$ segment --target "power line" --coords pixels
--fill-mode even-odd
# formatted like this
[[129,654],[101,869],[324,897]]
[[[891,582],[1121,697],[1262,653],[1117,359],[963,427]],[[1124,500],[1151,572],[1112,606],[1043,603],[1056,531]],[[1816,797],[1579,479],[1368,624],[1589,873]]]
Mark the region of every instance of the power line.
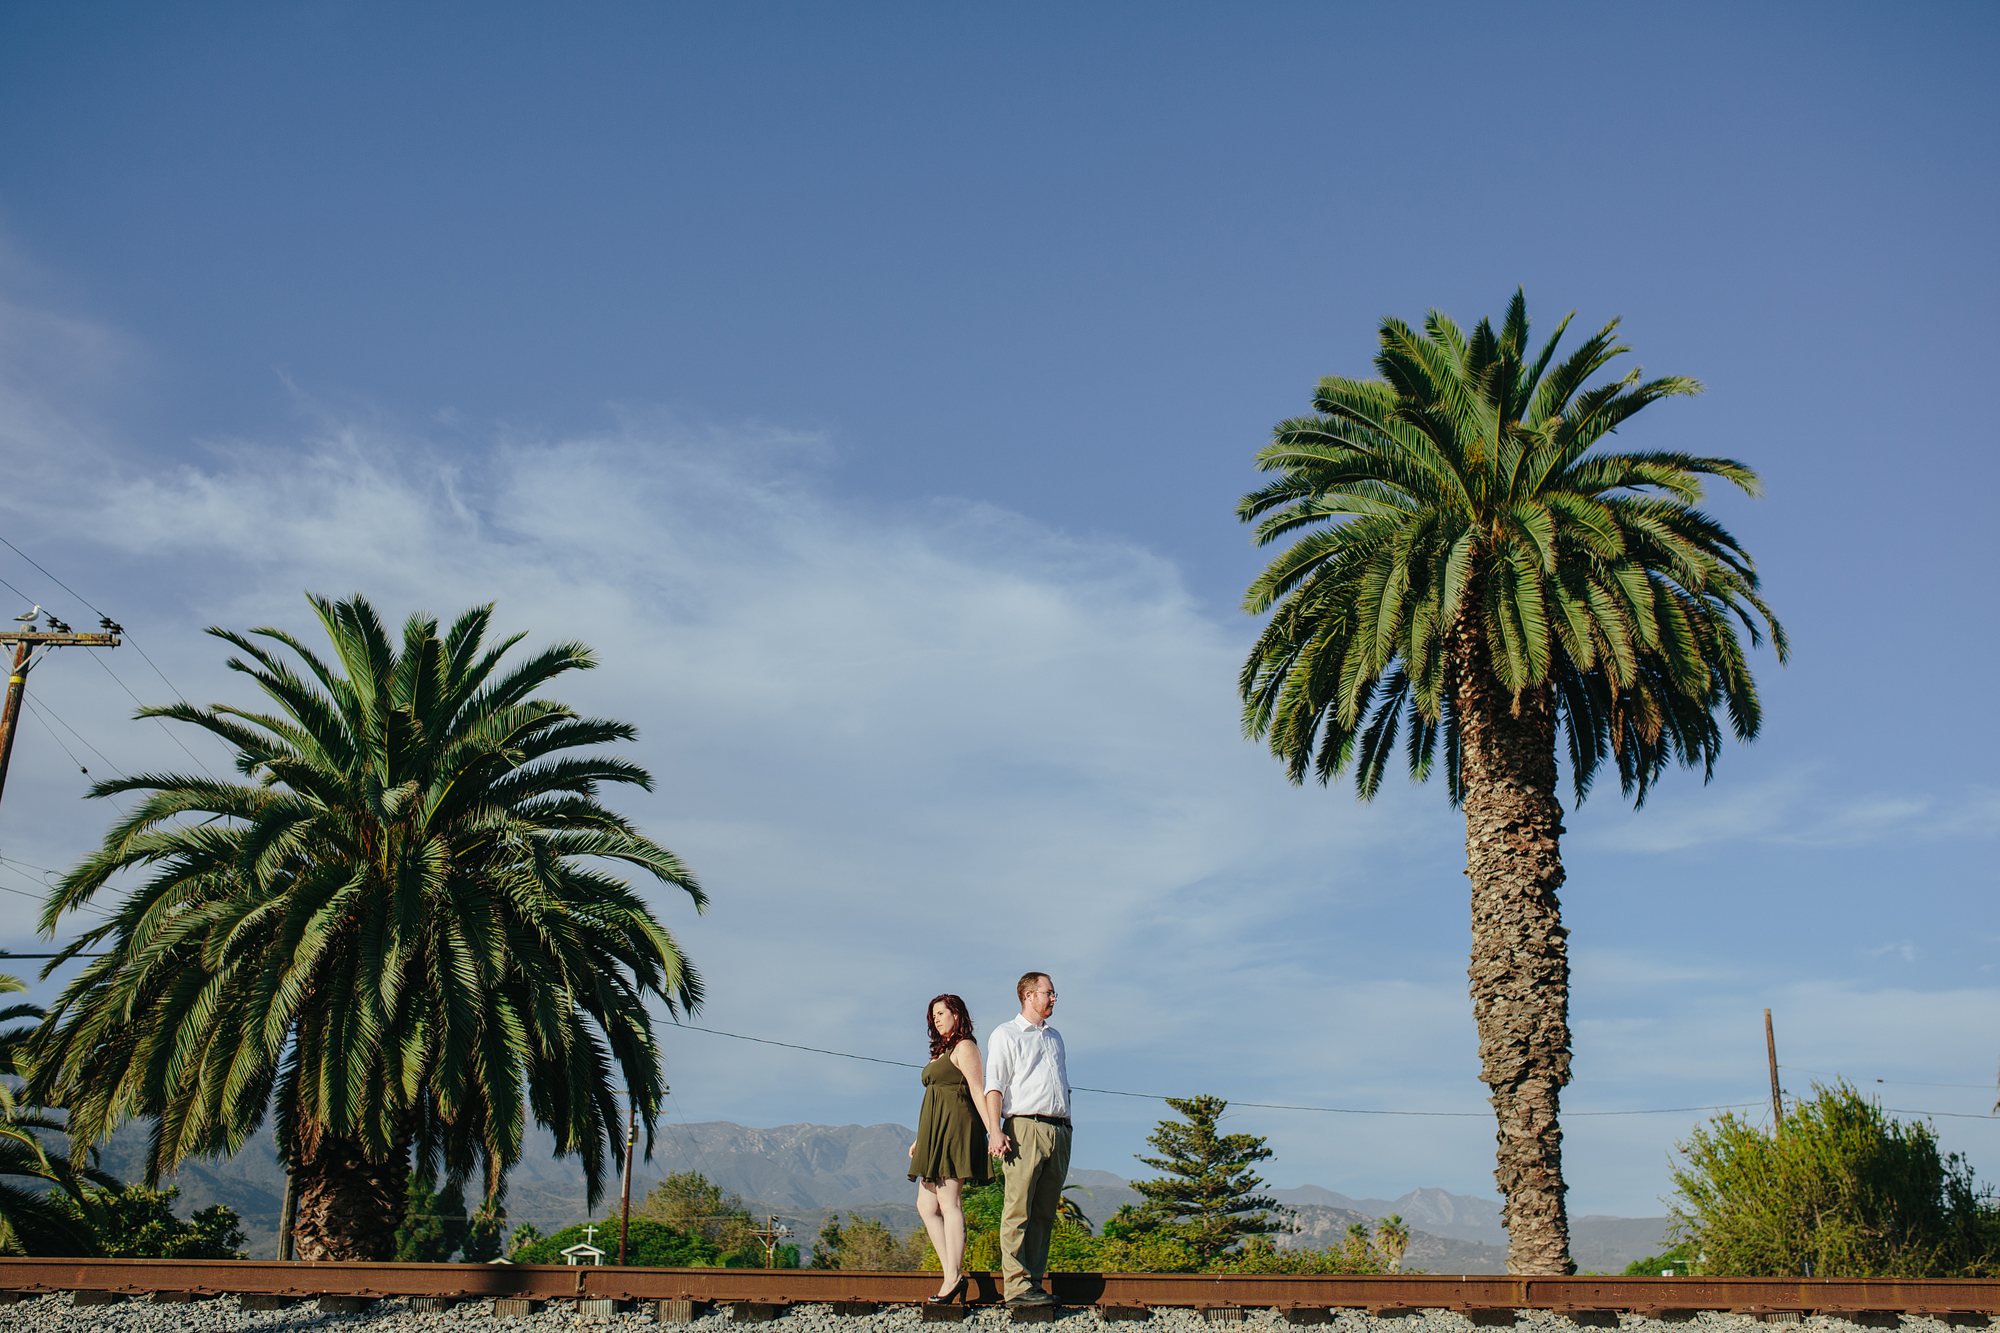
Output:
[[[1264,1109],[1278,1109],[1345,1114],[1483,1118],[1491,1115],[1491,1111],[1430,1111],[1345,1108],[1241,1102],[1231,1100],[1230,1106]],[[676,1022],[675,1026],[683,1029],[762,1044],[868,1062],[915,1069],[924,1067],[910,1062],[866,1056],[734,1033]],[[1654,1114],[1736,1109],[1762,1103],[1750,1102],[1710,1106],[1614,1111],[1573,1111],[1563,1113],[1568,1116],[1598,1116]],[[1073,1091],[1165,1101],[1166,1095],[1074,1086]]]
[[4,544],[65,590],[82,602],[91,610],[102,616],[106,614],[32,558],[1,535],[0,544]]
[[[103,761],[105,765],[122,777],[129,776],[112,761],[104,753],[57,713],[44,701],[39,707],[74,736],[83,745]],[[24,695],[23,701],[32,708],[36,706],[33,700]]]
[[[182,742],[177,734],[166,726],[163,719],[155,717],[151,720],[211,778],[220,781],[212,771]],[[146,707],[145,701],[133,692],[97,654],[91,654],[92,660],[96,661],[117,684],[142,708]],[[131,642],[128,630],[126,642]]]
[[35,604],[34,600],[10,583],[0,578],[0,586],[6,587],[22,600]]
[[[48,721],[43,715],[45,705],[38,707],[33,699],[24,693],[21,700],[49,732],[58,745],[85,777],[89,777],[88,770],[49,725]],[[53,717],[94,752],[123,777],[122,770],[119,770],[92,745],[79,734],[65,721],[55,714],[53,709],[46,709],[48,715]],[[110,803],[122,818],[128,814],[124,806],[114,800]]]
[[[53,887],[44,882],[40,883],[42,893],[31,893],[0,884],[0,891],[42,901]],[[6,858],[0,858],[0,866],[28,882],[36,882],[33,877],[14,867],[30,863],[13,861]],[[115,913],[91,904],[76,904],[77,909],[92,912],[109,920],[115,918]],[[49,874],[59,873],[40,867],[29,866],[33,869],[42,870]]]
[[66,745],[60,736],[43,716],[41,710],[35,706],[34,701],[23,695],[22,700],[41,723],[65,754],[87,779],[89,771]]

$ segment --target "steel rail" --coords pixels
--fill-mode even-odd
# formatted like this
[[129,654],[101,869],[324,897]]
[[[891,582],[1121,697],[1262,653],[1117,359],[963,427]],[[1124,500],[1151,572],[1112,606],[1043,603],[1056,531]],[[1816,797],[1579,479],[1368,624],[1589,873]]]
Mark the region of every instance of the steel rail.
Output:
[[[1863,1279],[1772,1277],[1539,1277],[1496,1275],[1296,1276],[1292,1275],[1059,1273],[1051,1275],[1051,1291],[1060,1305],[1109,1307],[1272,1308],[1286,1311],[1447,1309],[1475,1313],[1530,1309],[1662,1313],[1682,1311],[1900,1313],[1973,1316],[2000,1314],[2000,1279]],[[0,1257],[0,1292],[37,1293],[76,1291],[192,1297],[228,1294],[294,1298],[423,1296],[461,1299],[630,1300],[783,1306],[804,1303],[919,1304],[936,1289],[936,1275],[926,1272],[331,1262],[112,1260]],[[972,1301],[991,1304],[1001,1298],[994,1274],[973,1274]]]

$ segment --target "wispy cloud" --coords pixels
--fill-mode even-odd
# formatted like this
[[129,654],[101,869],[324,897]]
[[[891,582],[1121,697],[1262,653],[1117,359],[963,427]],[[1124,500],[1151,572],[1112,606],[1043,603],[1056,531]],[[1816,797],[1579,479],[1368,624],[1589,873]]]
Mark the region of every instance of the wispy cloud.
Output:
[[1581,818],[1578,844],[1626,852],[1661,853],[1740,841],[1818,849],[1859,846],[1891,839],[1923,842],[1991,837],[2000,832],[2000,793],[1979,786],[1944,795],[1928,793],[1867,793],[1829,798],[1823,774],[1800,769],[1757,784],[1738,784],[1725,801],[1701,791],[1655,797],[1643,811],[1591,811],[1587,825]]

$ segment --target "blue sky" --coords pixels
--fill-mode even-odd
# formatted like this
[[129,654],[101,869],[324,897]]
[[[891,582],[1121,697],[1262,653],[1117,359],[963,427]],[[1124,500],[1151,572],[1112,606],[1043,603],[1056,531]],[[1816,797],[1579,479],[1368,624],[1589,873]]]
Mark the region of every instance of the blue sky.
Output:
[[[221,764],[214,745],[129,721],[132,698],[241,699],[203,625],[305,624],[303,591],[365,591],[393,615],[498,599],[500,624],[594,643],[605,664],[566,696],[636,722],[660,790],[626,806],[701,871],[716,900],[707,918],[660,906],[709,979],[711,1026],[891,1058],[919,1058],[922,1000],[958,989],[983,1025],[1004,1017],[1020,969],[1055,971],[1080,1084],[1261,1102],[1478,1112],[1460,826],[1437,789],[1300,791],[1236,731],[1233,677],[1254,627],[1236,602],[1261,560],[1230,512],[1273,421],[1303,410],[1319,374],[1365,374],[1379,318],[1497,314],[1520,283],[1542,328],[1621,317],[1641,365],[1703,380],[1707,395],[1650,409],[1621,442],[1736,455],[1764,473],[1765,499],[1715,495],[1711,507],[1754,552],[1798,651],[1787,669],[1762,655],[1765,735],[1632,814],[1608,788],[1570,818],[1565,906],[1577,966],[1575,1111],[1751,1102],[1763,1087],[1761,1009],[1775,1010],[1790,1087],[1841,1070],[1913,1110],[1984,1113],[2000,1058],[1991,679],[1994,456],[1996,19],[1986,6],[734,6],[12,6],[0,26],[0,533],[135,632],[99,669],[74,652],[38,671],[0,818],[0,881],[25,894],[103,831],[58,737],[94,770]],[[1237,1125],[1272,1137],[1271,1179],[1388,1196],[1422,1184],[1490,1195],[1490,1122],[1243,1110]],[[902,1073],[683,1033],[668,1048],[676,1116],[753,1123],[910,1121],[916,1101]],[[1654,1213],[1686,1114],[1568,1121],[1573,1210]],[[1078,1164],[1129,1173],[1157,1104],[1090,1096]],[[0,577],[79,624],[96,619],[25,560],[0,549]],[[1941,1117],[1945,1143],[2000,1174],[2000,1128]],[[0,945],[30,947],[32,899],[0,894]]]

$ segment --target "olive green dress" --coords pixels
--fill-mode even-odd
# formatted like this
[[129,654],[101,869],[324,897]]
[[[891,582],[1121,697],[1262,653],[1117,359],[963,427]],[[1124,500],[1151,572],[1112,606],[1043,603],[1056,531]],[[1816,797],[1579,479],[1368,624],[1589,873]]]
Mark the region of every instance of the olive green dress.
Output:
[[984,1143],[984,1125],[976,1109],[971,1087],[948,1053],[928,1063],[921,1072],[925,1090],[918,1121],[918,1132],[908,1179],[920,1180],[966,1179],[976,1186],[987,1183],[989,1176],[988,1157]]

